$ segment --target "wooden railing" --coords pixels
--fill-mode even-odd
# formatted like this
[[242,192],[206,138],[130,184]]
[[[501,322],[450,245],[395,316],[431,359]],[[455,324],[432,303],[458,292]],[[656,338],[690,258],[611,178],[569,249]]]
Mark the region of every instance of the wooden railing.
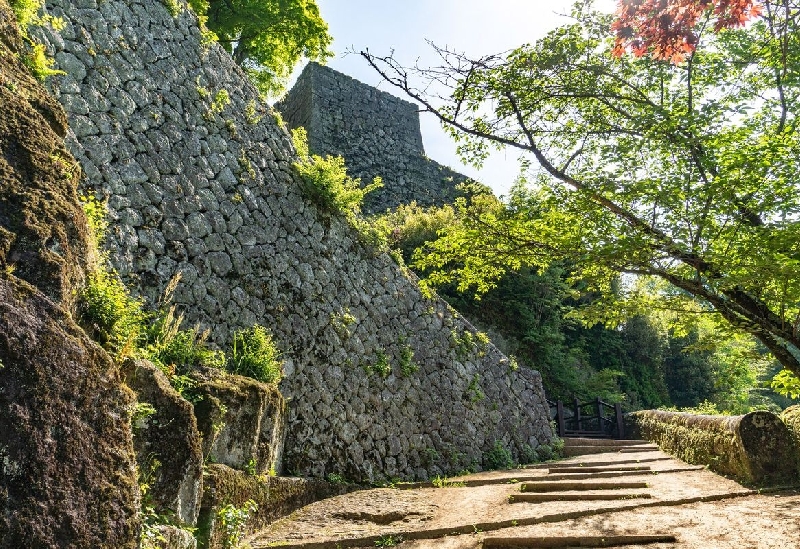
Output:
[[622,409],[620,404],[610,404],[603,402],[599,397],[593,401],[582,403],[576,399],[568,405],[561,401],[547,401],[551,409],[551,418],[555,421],[559,437],[583,437],[624,439],[625,437]]

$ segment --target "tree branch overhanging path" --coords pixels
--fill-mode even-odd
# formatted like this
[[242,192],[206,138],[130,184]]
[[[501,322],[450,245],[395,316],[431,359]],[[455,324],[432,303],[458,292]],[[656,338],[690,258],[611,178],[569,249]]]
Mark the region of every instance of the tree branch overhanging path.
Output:
[[[593,12],[589,1],[576,4],[571,20],[532,45],[477,59],[434,45],[442,64],[434,68],[404,67],[393,55],[382,57],[364,51],[360,53],[380,75],[437,117],[457,142],[463,158],[479,165],[492,147],[519,149],[527,186],[517,185],[501,211],[465,201],[460,205],[464,219],[474,220],[466,238],[464,225],[450,229],[427,250],[419,265],[439,270],[439,278],[455,260],[472,267],[458,271],[462,286],[486,287],[503,269],[555,260],[569,260],[582,280],[601,289],[621,273],[651,276],[670,282],[674,291],[719,314],[727,323],[758,338],[785,368],[800,376],[800,184],[800,136],[797,125],[800,85],[800,3],[790,1],[716,0],[671,0],[665,4],[642,0],[621,0],[616,16]],[[470,242],[478,242],[483,234],[480,257],[470,257]],[[490,239],[497,253],[485,252]],[[534,247],[549,253],[530,254]]]

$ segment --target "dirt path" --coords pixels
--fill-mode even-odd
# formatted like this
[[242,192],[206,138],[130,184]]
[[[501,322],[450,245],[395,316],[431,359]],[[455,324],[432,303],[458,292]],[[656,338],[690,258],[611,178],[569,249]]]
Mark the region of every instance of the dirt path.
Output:
[[[590,547],[602,546],[601,538],[638,535],[674,535],[676,542],[648,544],[649,548],[800,548],[800,492],[760,494],[704,469],[688,465],[648,446],[616,452],[579,456],[545,466],[483,473],[450,480],[467,484],[462,487],[415,487],[411,489],[383,488],[356,492],[311,504],[249,539],[253,549],[275,546],[303,548],[333,548],[386,546],[402,542],[401,548],[470,548],[510,546],[528,538],[525,547],[554,547],[560,538],[599,538],[582,540]],[[531,545],[531,538],[547,538],[544,545]],[[500,546],[498,538],[512,538]],[[624,547],[645,547],[628,544]]]

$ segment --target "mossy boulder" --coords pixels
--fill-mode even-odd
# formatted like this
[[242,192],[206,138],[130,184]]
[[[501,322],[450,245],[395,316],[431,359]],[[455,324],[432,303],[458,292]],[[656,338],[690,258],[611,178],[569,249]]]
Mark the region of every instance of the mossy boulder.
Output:
[[156,411],[133,424],[134,447],[140,468],[151,470],[153,475],[148,496],[159,514],[172,515],[183,524],[194,525],[198,517],[202,488],[203,456],[193,406],[173,389],[164,373],[150,362],[143,360],[128,360],[122,365],[127,384],[136,394],[138,402],[150,404]]
[[122,386],[116,367],[106,352],[92,342],[64,311],[27,283],[3,275],[0,279],[0,475],[0,549],[41,548],[85,548],[132,549],[138,545],[138,490],[129,415],[134,395]]
[[800,477],[800,405],[795,405],[787,408],[780,414],[780,418],[788,429],[794,460],[794,464],[796,472]]
[[210,549],[222,549],[224,545],[224,536],[219,523],[219,511],[228,504],[239,508],[244,507],[250,499],[259,506],[250,516],[244,525],[245,535],[251,534],[298,509],[315,501],[349,492],[361,487],[356,485],[334,484],[321,479],[280,477],[260,475],[251,475],[220,464],[212,464],[207,467],[201,513],[198,522],[198,531],[199,547]]
[[0,0],[0,549],[23,548],[81,549],[85,548],[132,549],[139,545],[139,498],[129,416],[134,395],[121,384],[118,369],[109,356],[73,322],[70,313],[89,262],[88,227],[75,189],[81,171],[65,148],[66,118],[58,103],[36,81],[21,62],[22,44],[13,13],[6,0]]
[[655,442],[664,450],[689,463],[706,465],[711,469],[722,474],[729,475],[744,483],[762,485],[783,483],[795,479],[795,470],[789,432],[786,426],[776,415],[765,411],[759,411],[737,416],[715,416],[653,410],[646,410],[629,414],[642,438]]
[[13,13],[5,0],[0,0],[0,268],[30,283],[67,310],[73,309],[77,289],[85,279],[88,249],[88,231],[84,213],[76,193],[81,170],[65,147],[63,139],[67,130],[67,119],[60,105],[31,75],[20,59],[23,52]]
[[189,531],[172,526],[166,525],[161,525],[156,527],[159,538],[153,544],[154,549],[197,549],[197,540],[193,534]]
[[284,399],[276,386],[261,383],[250,378],[207,369],[205,374],[194,374],[199,382],[195,390],[200,399],[195,405],[195,413],[203,442],[203,453],[210,461],[223,464],[236,469],[249,471],[256,474],[265,474],[278,469],[283,446],[286,404]]

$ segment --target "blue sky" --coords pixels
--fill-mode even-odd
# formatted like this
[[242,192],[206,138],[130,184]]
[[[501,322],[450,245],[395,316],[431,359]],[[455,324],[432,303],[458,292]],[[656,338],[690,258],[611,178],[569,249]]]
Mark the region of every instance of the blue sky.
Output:
[[[381,78],[360,56],[346,53],[348,49],[357,51],[367,48],[374,54],[385,55],[394,50],[396,58],[410,65],[418,59],[422,66],[436,64],[436,57],[425,39],[477,56],[500,52],[534,41],[566,20],[558,14],[569,13],[574,0],[406,0],[402,1],[374,0],[317,0],[323,17],[327,21],[334,40],[333,47],[336,56],[329,61],[328,65],[361,81],[398,95],[398,91],[381,82]],[[517,153],[513,151],[496,153],[480,172],[462,165],[455,152],[455,145],[430,114],[422,114],[421,121],[423,140],[428,156],[492,187],[498,195],[506,193],[517,174]],[[599,9],[614,11],[615,0],[595,0]]]

